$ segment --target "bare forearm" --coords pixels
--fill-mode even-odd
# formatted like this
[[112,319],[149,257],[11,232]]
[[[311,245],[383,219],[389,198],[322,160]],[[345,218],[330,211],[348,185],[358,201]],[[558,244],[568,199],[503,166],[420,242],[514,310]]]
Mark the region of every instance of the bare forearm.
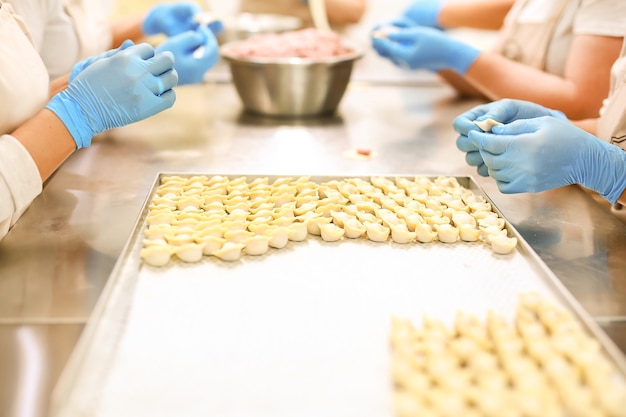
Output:
[[597,135],[598,118],[591,118],[589,119],[575,120],[571,123],[578,127],[593,135]]
[[626,205],[626,189],[625,189],[620,196],[617,201],[619,203],[623,205]]
[[550,108],[561,110],[572,120],[578,120],[597,117],[603,100],[608,95],[610,79],[610,68],[619,55],[622,38],[582,35],[575,38],[570,49],[563,76],[555,75],[508,59],[496,53],[483,52],[469,69],[466,75],[468,81],[492,100],[511,98],[532,101]]
[[329,22],[340,25],[345,24],[353,24],[359,22],[365,12],[367,0],[326,0],[326,10]]
[[[585,97],[584,88],[580,88],[573,81],[524,65],[509,60],[501,56],[489,53],[483,53],[469,70],[466,75],[467,80],[491,100],[510,98],[534,102],[549,108],[561,110],[571,119],[581,119],[597,116],[601,104],[602,98]],[[606,96],[608,92],[607,86],[601,95]]]
[[464,27],[488,30],[498,30],[502,25],[505,17],[514,3],[514,0],[476,0],[472,1],[462,0],[450,0],[445,3],[439,15],[438,20],[439,25],[450,28]]
[[72,137],[61,120],[51,111],[47,109],[43,109],[32,118],[15,130],[12,134],[25,148],[31,155],[37,166],[43,182],[53,174],[56,170],[76,149],[76,145]]
[[51,98],[58,93],[66,89],[68,85],[69,81],[69,73],[64,76],[62,76],[54,80],[50,83],[49,90],[49,98]]
[[143,20],[143,16],[136,16],[132,17],[128,17],[123,19],[119,19],[114,23],[112,25],[112,48],[117,48],[126,40],[130,39],[136,43],[143,41],[145,37],[141,27]]

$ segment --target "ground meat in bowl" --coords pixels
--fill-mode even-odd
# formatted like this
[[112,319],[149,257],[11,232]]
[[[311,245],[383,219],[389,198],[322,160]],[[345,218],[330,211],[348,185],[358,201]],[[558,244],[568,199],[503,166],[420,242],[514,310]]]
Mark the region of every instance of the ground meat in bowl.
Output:
[[342,56],[353,53],[353,50],[343,45],[341,39],[337,33],[312,29],[302,29],[304,30],[291,31],[278,34],[266,34],[258,35],[236,44],[228,49],[230,55],[239,57],[282,58],[292,57],[307,58],[322,58]]

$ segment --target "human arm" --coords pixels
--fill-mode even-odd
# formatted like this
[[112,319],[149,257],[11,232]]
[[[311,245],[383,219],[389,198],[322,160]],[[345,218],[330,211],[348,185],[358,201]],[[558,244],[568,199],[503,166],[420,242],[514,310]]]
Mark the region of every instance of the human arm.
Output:
[[325,2],[328,19],[331,24],[341,25],[358,23],[365,13],[367,5],[367,0],[327,0]]
[[156,54],[152,46],[144,43],[131,46],[108,57],[95,61],[76,76],[69,84],[67,88],[52,98],[46,107],[54,112],[62,121],[74,139],[78,148],[90,145],[92,137],[108,129],[125,125],[145,118],[172,106],[176,96],[172,88],[177,84],[177,74],[173,69],[174,59],[171,53]]
[[597,135],[598,129],[598,125],[599,119],[597,118],[587,118],[589,119],[573,120],[572,123],[573,124],[579,128],[584,130],[589,133],[595,135]]
[[93,136],[107,129],[126,125],[150,116],[171,106],[176,98],[172,89],[177,80],[173,65],[173,57],[168,53],[154,56],[154,48],[142,43],[95,62],[77,75],[64,90],[52,97],[46,107],[9,134],[0,136],[0,239],[4,236],[36,196],[41,192],[42,184],[76,149],[90,145]]
[[539,117],[518,119],[513,122],[493,127],[491,134],[473,129],[468,132],[467,139],[479,152],[483,162],[487,169],[487,174],[495,180],[501,192],[510,193],[539,192],[573,184],[578,184],[595,191],[612,204],[623,199],[626,186],[626,153],[621,148],[607,143],[575,126],[563,118],[545,115]]
[[468,28],[486,30],[498,30],[502,25],[505,17],[516,0],[475,0],[471,1],[463,0],[413,0],[404,10],[398,18],[378,27],[389,25],[402,27],[423,26],[440,29],[463,28]]
[[42,181],[46,180],[63,162],[76,149],[90,145],[91,138],[105,130],[131,123],[148,117],[172,106],[175,98],[172,88],[176,83],[177,77],[173,70],[173,58],[169,55],[155,55],[152,47],[146,44],[140,44],[124,49],[98,60],[78,74],[67,86],[64,90],[54,96],[43,110],[15,130],[12,134],[30,154],[39,170]]
[[112,39],[111,49],[119,46],[126,40],[130,40],[136,43],[144,41],[146,37],[142,29],[142,23],[145,17],[146,16],[128,16],[130,17],[120,18],[111,23]]
[[219,58],[219,49],[217,40],[213,32],[205,27],[199,27],[195,30],[190,30],[177,35],[172,36],[156,47],[157,52],[171,51],[175,58],[175,67],[179,76],[179,85],[195,84],[202,81],[206,72],[218,62]]
[[69,84],[70,73],[69,73],[55,79],[50,82],[49,91],[49,96],[47,97],[51,98],[58,93],[66,88],[67,88],[68,82]]
[[434,28],[422,26],[414,26],[387,32],[373,32],[372,37],[372,47],[381,56],[387,58],[400,67],[414,69],[425,69],[435,73],[444,70],[451,70],[463,76],[481,53],[477,48],[452,38],[444,32]]
[[470,132],[475,131],[481,131],[476,122],[491,120],[501,123],[506,124],[519,120],[529,119],[548,116],[566,120],[565,115],[561,112],[550,109],[534,103],[518,100],[505,99],[484,104],[475,107],[461,114],[454,119],[453,124],[453,128],[460,135],[456,142],[457,148],[466,153],[466,162],[471,166],[477,167],[477,172],[482,176],[488,176],[488,169],[483,160],[478,147],[473,141],[469,139]]
[[591,35],[576,35],[573,40],[565,67],[563,76],[552,74],[508,59],[499,54],[484,51],[478,56],[465,75],[466,80],[491,100],[498,100],[506,97],[534,102],[547,107],[561,110],[572,120],[598,117],[598,113],[604,98],[608,97],[611,67],[619,55],[623,38]]
[[[196,2],[176,2],[174,3],[164,3],[158,4],[150,9],[145,15],[131,16],[121,19],[119,19],[112,23],[113,44],[112,47],[116,47],[122,44],[125,40],[129,39],[135,42],[139,42],[150,36],[163,34],[169,37],[181,34],[190,30],[196,30],[200,24],[194,19],[203,11]],[[223,29],[221,21],[210,23],[209,27],[215,34],[219,34]]]
[[458,28],[462,27],[475,29],[488,30],[496,30],[500,29],[507,14],[515,2],[515,0],[475,0],[471,1],[463,0],[451,0],[445,2],[438,15],[437,22],[439,26],[447,28]]
[[487,51],[480,51],[465,42],[455,39],[438,30],[424,27],[412,27],[389,33],[386,39],[374,37],[373,46],[380,55],[391,59],[394,63],[414,69],[425,69],[436,72],[445,78],[447,70],[453,70],[456,77],[461,76],[470,85],[490,100],[497,100],[505,97],[535,102],[547,107],[561,110],[572,120],[597,117],[603,100],[609,94],[610,72],[612,65],[619,56],[623,38],[591,35],[578,35],[574,37],[565,67],[563,76],[555,75],[509,59],[499,54]]

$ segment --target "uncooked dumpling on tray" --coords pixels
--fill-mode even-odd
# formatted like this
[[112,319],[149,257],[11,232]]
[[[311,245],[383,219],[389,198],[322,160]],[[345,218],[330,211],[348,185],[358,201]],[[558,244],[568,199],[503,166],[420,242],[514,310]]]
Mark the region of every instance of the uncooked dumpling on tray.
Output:
[[401,244],[439,242],[450,244],[461,242],[475,242],[489,245],[496,254],[510,254],[517,246],[517,238],[508,236],[505,220],[496,213],[485,198],[460,185],[455,177],[426,177],[404,178],[371,177],[369,181],[359,178],[348,178],[317,183],[306,177],[279,177],[272,182],[266,177],[255,178],[199,175],[201,176],[163,176],[149,206],[141,256],[146,265],[166,266],[172,257],[187,263],[199,262],[207,255],[226,261],[235,261],[246,255],[261,256],[273,249],[283,248],[289,243],[318,237],[328,242],[342,242],[357,239],[367,239],[374,242]]
[[599,343],[586,332],[573,315],[542,298],[537,292],[520,293],[515,316],[511,323],[491,311],[484,320],[461,311],[457,312],[455,322],[450,326],[426,317],[420,327],[408,320],[393,316],[390,334],[391,356],[391,376],[394,388],[393,404],[396,417],[407,417],[427,415],[448,416],[539,416],[544,417],[581,416],[626,417],[626,384],[618,379],[618,371],[604,354]]

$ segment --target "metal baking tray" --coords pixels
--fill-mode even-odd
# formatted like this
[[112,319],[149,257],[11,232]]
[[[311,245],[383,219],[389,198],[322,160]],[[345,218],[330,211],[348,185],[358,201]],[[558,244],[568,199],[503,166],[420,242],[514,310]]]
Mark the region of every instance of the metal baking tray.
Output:
[[[622,379],[626,380],[626,358],[609,339],[507,220],[508,235],[518,237],[518,246],[511,255],[494,255],[488,246],[472,243],[434,243],[405,245],[369,242],[363,239],[330,243],[313,236],[303,242],[291,242],[284,248],[258,257],[246,256],[233,264],[208,257],[194,265],[176,261],[162,269],[142,265],[140,253],[149,204],[164,175],[186,176],[215,174],[159,173],[145,201],[135,227],[109,279],[105,289],[52,395],[52,417],[79,416],[101,417],[142,416],[304,416],[381,417],[392,416],[388,340],[391,315],[421,320],[424,315],[450,322],[458,310],[484,317],[489,309],[512,319],[519,292],[535,291],[573,313],[590,334],[598,340]],[[496,212],[503,215],[471,177],[456,177],[460,184],[489,200]],[[271,180],[282,176],[219,173],[232,179],[266,177]],[[347,176],[311,176],[311,181],[322,182]]]

